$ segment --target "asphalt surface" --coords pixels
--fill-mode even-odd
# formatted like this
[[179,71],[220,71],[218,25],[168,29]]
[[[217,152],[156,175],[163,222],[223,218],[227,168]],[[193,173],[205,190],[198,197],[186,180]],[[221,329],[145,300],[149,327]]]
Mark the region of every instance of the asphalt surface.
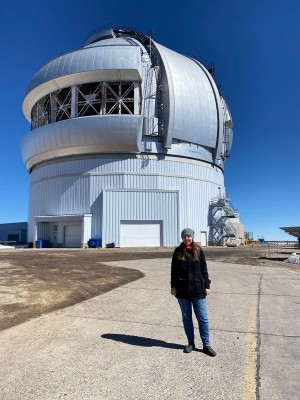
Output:
[[[150,399],[254,399],[291,400],[298,399],[300,368],[300,332],[299,309],[300,300],[299,269],[283,268],[278,260],[270,262],[269,258],[281,258],[276,254],[255,255],[263,265],[247,265],[228,262],[230,251],[225,254],[219,252],[219,261],[206,249],[212,285],[212,292],[208,299],[208,309],[211,327],[212,344],[218,355],[213,359],[202,354],[198,333],[198,350],[186,355],[182,350],[186,341],[176,300],[169,293],[170,258],[168,250],[164,251],[148,252],[148,258],[139,251],[126,252],[115,261],[106,261],[117,256],[111,252],[101,260],[93,258],[87,271],[104,268],[108,276],[115,271],[126,280],[107,291],[73,305],[37,317],[0,332],[0,399]],[[13,255],[0,256],[1,271],[16,269],[19,281],[18,288],[22,287],[22,280],[17,268],[21,261],[13,261]],[[60,254],[61,259],[72,259],[77,271],[83,252],[52,252],[52,260]],[[31,252],[31,264],[36,254],[42,259],[42,253]],[[84,254],[85,263],[90,256],[91,252]],[[34,268],[30,276],[34,280]],[[49,259],[43,268],[48,268]],[[78,280],[83,279],[79,271]],[[250,264],[253,255],[251,250]]]
[[[71,250],[40,249],[34,250],[30,249],[4,250],[0,249],[0,331],[53,311],[73,305],[85,300],[104,293],[131,281],[142,277],[142,272],[131,268],[120,268],[123,261],[128,260],[159,258],[171,258],[174,248],[105,249]],[[298,271],[300,266],[282,263],[295,249],[270,246],[261,246],[257,247],[242,247],[232,248],[210,247],[204,249],[208,261],[217,261],[221,263],[233,263],[265,266],[282,267]],[[104,264],[108,261],[121,261],[111,272],[112,267]]]

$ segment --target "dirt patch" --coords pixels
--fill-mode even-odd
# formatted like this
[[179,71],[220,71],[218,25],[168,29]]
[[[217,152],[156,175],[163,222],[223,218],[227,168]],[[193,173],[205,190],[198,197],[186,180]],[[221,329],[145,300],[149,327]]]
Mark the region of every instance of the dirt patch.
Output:
[[51,252],[22,250],[13,252],[0,253],[0,330],[6,329],[30,319],[52,311],[66,307],[111,290],[127,283],[143,277],[142,273],[138,270],[113,267],[102,264],[98,254],[86,253],[74,251],[66,252]]
[[217,247],[205,248],[205,252],[207,260],[229,263],[252,265],[267,267],[283,268],[296,271],[300,271],[300,265],[283,262],[294,252],[298,250],[294,247],[283,247],[267,245],[258,245],[256,246],[242,246],[234,248],[227,248]]
[[[0,330],[6,329],[46,313],[73,305],[79,302],[104,293],[144,276],[139,270],[107,266],[104,262],[119,261],[121,266],[123,260],[138,260],[160,258],[171,258],[174,248],[153,248],[151,249],[114,249],[60,250],[32,249],[0,251]],[[288,268],[299,271],[300,266],[295,264],[289,264],[282,262],[296,249],[265,246],[253,247],[221,248],[213,247],[205,248],[206,260],[229,263],[245,264]]]

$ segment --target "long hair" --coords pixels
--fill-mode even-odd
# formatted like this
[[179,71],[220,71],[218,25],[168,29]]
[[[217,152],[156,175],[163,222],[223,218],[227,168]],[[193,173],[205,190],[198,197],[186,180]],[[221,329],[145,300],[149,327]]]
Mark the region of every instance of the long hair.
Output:
[[[201,249],[201,246],[194,242],[194,240],[193,239],[192,246],[192,258],[193,262],[195,262],[199,261],[199,253]],[[179,247],[179,251],[178,258],[182,260],[186,260],[187,258],[187,251],[184,243],[182,242]]]

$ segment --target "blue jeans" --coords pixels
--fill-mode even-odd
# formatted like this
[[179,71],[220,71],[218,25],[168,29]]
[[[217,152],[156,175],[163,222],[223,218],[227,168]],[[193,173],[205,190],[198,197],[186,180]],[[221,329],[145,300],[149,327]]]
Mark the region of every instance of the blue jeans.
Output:
[[202,340],[203,346],[210,346],[210,337],[209,324],[206,307],[206,299],[204,298],[202,299],[195,299],[191,300],[183,299],[178,299],[178,302],[181,309],[182,314],[182,318],[185,332],[189,343],[194,343],[195,338],[194,335],[194,328],[192,316],[192,305],[197,319],[199,328],[200,336]]

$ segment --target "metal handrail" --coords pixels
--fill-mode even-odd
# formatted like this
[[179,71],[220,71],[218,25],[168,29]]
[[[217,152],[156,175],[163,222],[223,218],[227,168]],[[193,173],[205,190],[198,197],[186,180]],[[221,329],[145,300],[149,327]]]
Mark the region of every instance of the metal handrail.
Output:
[[109,23],[101,26],[95,29],[88,34],[85,38],[83,42],[83,47],[84,47],[89,38],[96,34],[110,29],[114,31],[115,32],[131,34],[135,36],[143,43],[147,42],[149,40],[149,36],[146,35],[141,33],[133,26],[129,26],[115,25],[111,23]]

